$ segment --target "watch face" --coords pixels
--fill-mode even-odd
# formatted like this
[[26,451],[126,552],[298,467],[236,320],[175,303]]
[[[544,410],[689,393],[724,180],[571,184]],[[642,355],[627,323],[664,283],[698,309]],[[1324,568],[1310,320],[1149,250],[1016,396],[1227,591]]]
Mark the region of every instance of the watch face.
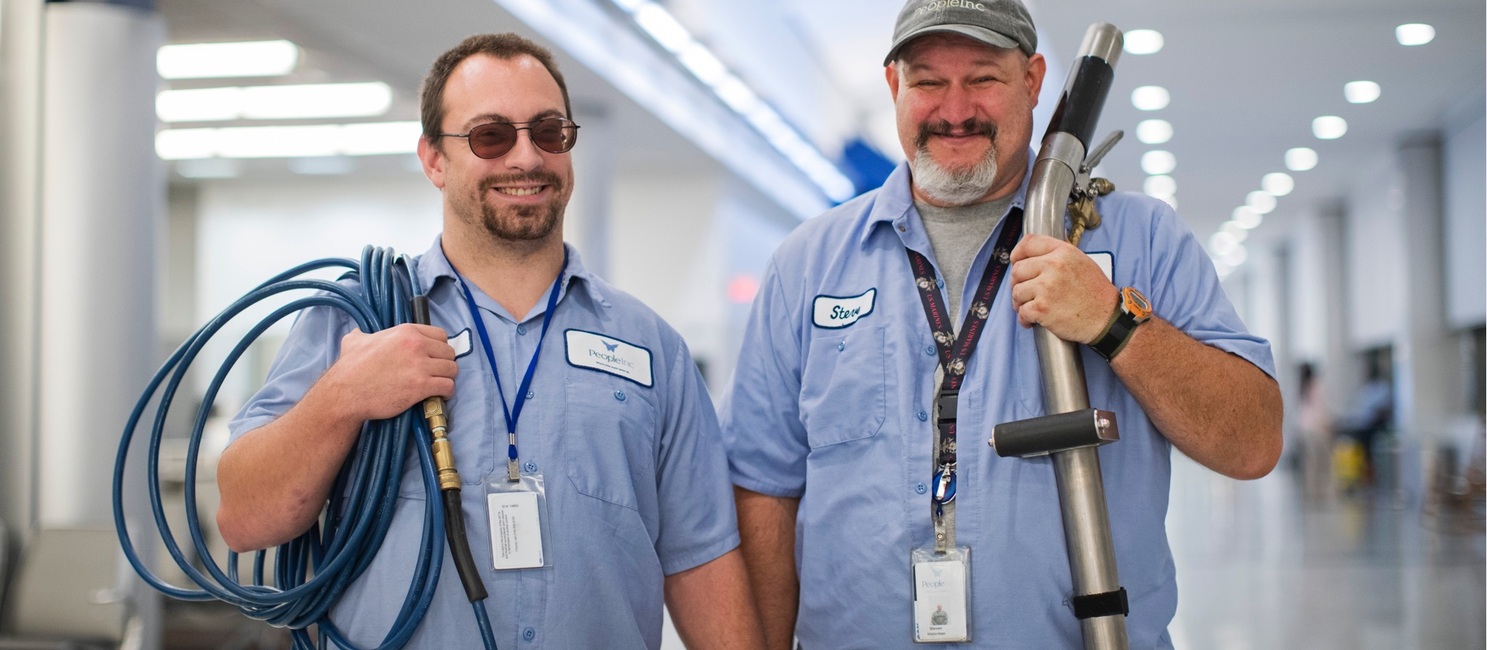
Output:
[[1152,310],[1146,297],[1133,287],[1127,287],[1122,290],[1122,306],[1124,310],[1132,316],[1139,322],[1143,321],[1149,318]]

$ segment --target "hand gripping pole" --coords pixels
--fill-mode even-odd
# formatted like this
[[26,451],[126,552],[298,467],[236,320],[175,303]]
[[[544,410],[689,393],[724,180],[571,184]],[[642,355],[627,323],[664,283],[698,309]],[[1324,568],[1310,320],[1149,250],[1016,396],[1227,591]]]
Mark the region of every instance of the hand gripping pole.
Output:
[[[1128,610],[1124,591],[1119,585],[1097,447],[1118,439],[1114,414],[1089,408],[1088,391],[1076,343],[1061,340],[1040,326],[1034,333],[1039,354],[1047,416],[995,426],[990,443],[999,455],[1023,457],[1052,454],[1074,590],[1073,606],[1081,621],[1085,650],[1125,650],[1128,646],[1124,616]],[[1065,211],[1089,150],[1091,138],[1113,78],[1113,67],[1124,43],[1120,30],[1111,25],[1099,22],[1089,27],[1034,166],[1026,200],[1025,231],[1066,239]]]

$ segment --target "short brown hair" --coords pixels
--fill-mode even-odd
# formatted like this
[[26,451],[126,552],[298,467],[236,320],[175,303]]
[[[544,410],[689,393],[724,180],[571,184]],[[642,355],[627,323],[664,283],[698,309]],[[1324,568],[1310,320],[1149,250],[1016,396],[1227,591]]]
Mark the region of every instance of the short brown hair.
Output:
[[442,98],[448,79],[457,66],[471,56],[482,54],[505,60],[512,60],[524,55],[533,57],[546,68],[561,89],[566,117],[572,118],[571,104],[564,79],[549,50],[524,37],[509,32],[498,34],[486,34],[471,36],[436,59],[422,85],[420,105],[423,136],[431,142],[437,142],[445,113]]

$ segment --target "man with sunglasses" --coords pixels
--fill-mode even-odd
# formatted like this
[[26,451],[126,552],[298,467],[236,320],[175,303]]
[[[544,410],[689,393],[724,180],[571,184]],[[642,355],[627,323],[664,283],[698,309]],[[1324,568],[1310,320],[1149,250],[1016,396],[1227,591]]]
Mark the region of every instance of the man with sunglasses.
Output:
[[[423,85],[420,157],[426,175],[443,194],[443,233],[415,267],[430,300],[431,326],[409,324],[364,335],[339,310],[313,309],[302,315],[276,361],[267,384],[232,422],[233,440],[219,463],[220,529],[231,547],[240,551],[278,545],[304,532],[320,514],[363,421],[393,417],[433,394],[446,398],[468,536],[489,597],[484,601],[500,648],[658,648],[664,600],[684,641],[694,648],[754,648],[762,641],[739,552],[736,522],[715,415],[697,368],[680,336],[644,305],[585,270],[577,252],[562,241],[562,223],[574,180],[570,150],[578,138],[565,84],[548,51],[514,34],[473,36],[437,59]],[[331,617],[362,648],[379,644],[392,624],[411,581],[425,503],[415,467],[403,477],[394,523],[372,565],[342,596]],[[408,646],[417,648],[476,647],[479,633],[454,570],[446,563],[434,601]]]
[[[1270,472],[1280,452],[1280,400],[1268,343],[1247,333],[1221,289],[1211,261],[1168,205],[1150,197],[1120,192],[1098,199],[1104,224],[1084,234],[1080,248],[1048,236],[1019,236],[1030,172],[1032,116],[1046,69],[1030,16],[1019,0],[909,0],[902,9],[884,67],[906,161],[879,188],[805,223],[786,238],[769,262],[748,323],[732,389],[721,410],[746,558],[771,648],[788,649],[793,632],[804,648],[908,648],[917,643],[970,643],[987,648],[1082,648],[1080,615],[1120,615],[1128,596],[1126,627],[1131,648],[1171,648],[1166,628],[1176,610],[1176,581],[1164,528],[1172,448],[1225,475],[1252,479]],[[1118,413],[1120,441],[1099,449],[1120,582],[1126,589],[1098,599],[1074,599],[1052,459],[1001,458],[985,443],[995,425],[1046,414],[1032,324],[1081,346],[1090,404]]]

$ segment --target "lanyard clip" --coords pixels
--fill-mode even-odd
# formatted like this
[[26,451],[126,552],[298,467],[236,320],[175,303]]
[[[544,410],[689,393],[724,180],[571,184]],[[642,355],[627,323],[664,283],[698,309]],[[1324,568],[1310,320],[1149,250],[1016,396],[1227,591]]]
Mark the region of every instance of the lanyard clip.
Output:
[[938,423],[942,425],[952,424],[956,421],[958,412],[958,390],[954,389],[942,388],[936,399],[938,413],[937,418]]
[[934,486],[933,498],[936,503],[943,504],[952,502],[956,495],[956,471],[950,464],[944,464],[936,473],[933,480]]

